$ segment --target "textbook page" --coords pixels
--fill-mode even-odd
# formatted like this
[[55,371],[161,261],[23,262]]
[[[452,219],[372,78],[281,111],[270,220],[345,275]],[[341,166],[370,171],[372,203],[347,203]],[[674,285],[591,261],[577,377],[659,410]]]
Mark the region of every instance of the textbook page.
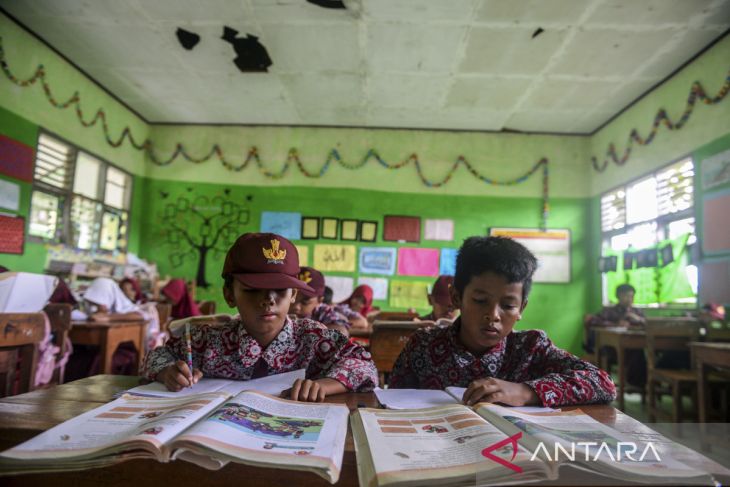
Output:
[[269,466],[312,471],[335,483],[339,477],[344,450],[349,409],[342,404],[306,403],[281,399],[254,391],[245,391],[218,406],[214,413],[181,434],[170,446],[174,449],[188,450],[200,455],[205,454],[221,459],[261,466]]
[[425,408],[443,405],[456,404],[457,400],[448,393],[440,390],[396,389],[378,389],[374,390],[380,404],[389,409],[410,409]]
[[[54,427],[23,443],[1,453],[2,460],[10,459],[45,460],[46,464],[50,462],[60,464],[75,457],[92,456],[113,453],[121,445],[136,441],[134,446],[156,453],[155,450],[162,450],[164,444],[189,426],[206,415],[225,400],[225,395],[214,393],[179,399],[159,398],[150,398],[127,395],[85,413]],[[155,455],[160,460],[164,460],[164,455]]]
[[529,456],[523,451],[517,451],[513,460],[511,447],[495,450],[494,455],[523,466],[524,471],[519,475],[496,462],[488,460],[480,453],[486,448],[505,439],[506,435],[464,405],[455,405],[415,410],[382,410],[361,408],[352,416],[352,427],[358,459],[358,472],[361,485],[394,485],[411,482],[415,485],[441,485],[448,480],[449,485],[459,482],[473,485],[477,474],[501,483],[523,483],[531,480],[548,478],[548,466],[542,461],[529,462]]
[[184,388],[177,392],[168,390],[164,384],[155,381],[148,384],[136,387],[125,392],[140,396],[163,397],[181,397],[212,392],[223,392],[231,395],[235,395],[245,390],[256,390],[274,395],[278,395],[290,387],[296,379],[305,377],[305,368],[294,371],[245,381],[237,380],[204,377],[191,387]]
[[478,405],[475,411],[510,435],[521,432],[525,434],[520,443],[533,452],[538,452],[542,458],[550,462],[561,463],[603,474],[615,479],[636,480],[653,483],[667,483],[670,478],[683,479],[681,483],[690,483],[695,479],[707,482],[710,476],[681,462],[672,456],[669,448],[657,442],[647,442],[629,433],[623,433],[596,420],[579,410],[542,414],[523,413],[493,404],[484,403]]

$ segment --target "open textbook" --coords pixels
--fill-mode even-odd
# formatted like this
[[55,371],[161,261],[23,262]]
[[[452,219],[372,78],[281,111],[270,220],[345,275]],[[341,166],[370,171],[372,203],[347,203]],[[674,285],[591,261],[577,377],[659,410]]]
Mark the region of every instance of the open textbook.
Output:
[[[380,404],[384,407],[390,409],[412,409],[432,407],[453,404],[462,404],[462,399],[467,389],[463,387],[449,386],[443,390],[421,389],[384,389],[376,388],[375,393]],[[510,409],[522,412],[551,412],[560,410],[547,407],[543,407],[524,406],[522,407],[511,407]]]
[[714,485],[711,475],[688,466],[670,456],[667,443],[634,440],[630,434],[620,432],[598,422],[580,410],[564,412],[526,413],[488,403],[481,403],[471,408],[461,405],[449,405],[423,409],[397,410],[360,409],[350,418],[358,461],[358,474],[361,487],[420,485],[500,485],[559,480],[562,484],[572,478],[584,484],[600,478],[617,485],[622,482],[673,485]]
[[304,403],[281,399],[255,391],[245,391],[235,395],[219,391],[179,397],[143,397],[129,394],[54,427],[26,442],[0,453],[0,474],[13,474],[76,470],[104,466],[135,458],[153,458],[163,462],[178,459],[189,461],[210,469],[220,468],[229,461],[259,466],[311,471],[334,483],[339,479],[347,430],[348,409],[345,405]]

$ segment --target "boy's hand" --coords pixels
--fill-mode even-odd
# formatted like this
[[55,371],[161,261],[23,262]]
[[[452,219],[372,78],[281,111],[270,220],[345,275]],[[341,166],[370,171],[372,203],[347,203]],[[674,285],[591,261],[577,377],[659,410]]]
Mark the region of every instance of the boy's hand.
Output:
[[512,406],[522,406],[535,404],[539,403],[538,397],[530,387],[521,383],[515,383],[494,378],[486,378],[473,381],[466,390],[462,399],[465,404],[470,406],[480,401],[487,402],[500,403]]
[[194,369],[192,376],[192,383],[190,379],[191,377],[190,371],[186,362],[179,360],[164,369],[158,373],[156,380],[164,384],[168,390],[175,392],[179,391],[185,387],[190,387],[201,379],[204,374],[198,369]]
[[316,380],[304,379],[298,379],[293,383],[292,388],[282,393],[282,397],[288,397],[293,400],[309,402],[323,402],[326,396],[346,392],[345,386],[335,379],[325,378]]

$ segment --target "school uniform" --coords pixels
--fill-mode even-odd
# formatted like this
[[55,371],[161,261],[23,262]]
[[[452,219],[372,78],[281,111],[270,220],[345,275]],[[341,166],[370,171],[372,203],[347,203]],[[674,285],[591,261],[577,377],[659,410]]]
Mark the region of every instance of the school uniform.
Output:
[[615,386],[606,372],[555,346],[542,330],[514,331],[481,356],[475,356],[463,346],[458,338],[462,320],[458,318],[451,327],[431,327],[417,330],[411,337],[395,363],[390,378],[389,387],[394,388],[442,389],[449,386],[467,387],[475,380],[491,377],[517,383],[524,383],[534,390],[541,404],[546,407],[611,402],[616,396]]
[[333,306],[322,303],[317,306],[313,311],[311,315],[311,319],[325,325],[338,325],[343,326],[349,329],[351,325],[347,317],[335,310]]
[[[324,328],[318,323],[310,319],[295,319],[287,318],[282,329],[275,339],[264,349],[245,329],[240,317],[235,317],[226,323],[214,322],[207,324],[199,318],[194,321],[198,324],[191,328],[193,363],[194,368],[200,369],[205,377],[244,380],[287,372],[305,368],[307,379],[333,378],[343,384],[351,391],[366,392],[378,385],[378,374],[369,352],[358,346],[350,343],[339,331]],[[183,338],[173,336],[165,345],[152,351],[147,355],[140,374],[150,380],[155,380],[158,373],[176,361],[187,359],[186,342]]]

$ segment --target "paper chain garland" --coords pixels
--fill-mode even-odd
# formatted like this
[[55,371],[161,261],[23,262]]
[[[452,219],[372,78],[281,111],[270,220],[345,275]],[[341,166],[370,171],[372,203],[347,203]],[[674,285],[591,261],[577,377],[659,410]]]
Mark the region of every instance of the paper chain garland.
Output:
[[2,35],[0,37],[0,67],[7,78],[13,83],[22,87],[33,86],[39,79],[47,100],[56,108],[65,109],[74,104],[77,117],[84,127],[93,127],[101,119],[105,140],[111,147],[119,148],[126,138],[135,149],[145,151],[151,162],[159,166],[169,165],[179,157],[196,164],[207,162],[215,155],[227,170],[238,172],[244,170],[252,160],[265,177],[272,179],[281,179],[294,163],[301,173],[307,178],[319,178],[325,175],[333,161],[347,169],[353,170],[361,168],[374,158],[383,168],[394,170],[403,168],[413,162],[421,182],[429,188],[438,188],[448,183],[460,165],[464,165],[471,175],[487,184],[498,186],[510,186],[523,183],[542,167],[542,201],[541,227],[546,229],[549,212],[549,184],[548,159],[544,157],[538,161],[524,174],[514,179],[500,180],[489,178],[482,174],[462,155],[458,156],[445,177],[439,181],[428,179],[423,172],[422,164],[415,152],[399,163],[390,164],[382,158],[376,150],[370,149],[358,163],[347,163],[336,149],[330,149],[325,162],[318,171],[310,171],[305,168],[295,147],[290,149],[285,162],[279,171],[271,171],[265,168],[259,156],[257,147],[252,146],[242,164],[235,164],[229,161],[218,144],[214,144],[208,153],[202,157],[191,156],[181,143],[177,143],[173,152],[167,159],[160,159],[154,151],[153,143],[149,138],[140,143],[136,141],[129,127],[125,126],[117,140],[111,138],[105,112],[101,107],[89,121],[85,120],[81,105],[81,94],[76,90],[69,99],[60,103],[53,95],[47,80],[44,66],[40,63],[31,77],[25,80],[19,80],[10,70],[5,58]]
[[724,99],[730,90],[730,69],[723,85],[715,96],[711,97],[707,95],[702,85],[698,80],[693,83],[689,93],[685,109],[679,120],[673,122],[669,117],[665,109],[659,109],[654,119],[649,135],[645,138],[641,137],[636,128],[632,129],[629,135],[627,145],[622,156],[619,158],[617,154],[615,145],[610,143],[606,152],[607,158],[600,164],[596,157],[592,157],[592,164],[594,169],[598,172],[603,172],[607,168],[610,159],[619,166],[623,166],[630,157],[634,141],[643,146],[651,144],[657,133],[661,123],[669,130],[680,130],[687,122],[694,109],[697,99],[699,99],[707,105],[713,105],[718,103]]

